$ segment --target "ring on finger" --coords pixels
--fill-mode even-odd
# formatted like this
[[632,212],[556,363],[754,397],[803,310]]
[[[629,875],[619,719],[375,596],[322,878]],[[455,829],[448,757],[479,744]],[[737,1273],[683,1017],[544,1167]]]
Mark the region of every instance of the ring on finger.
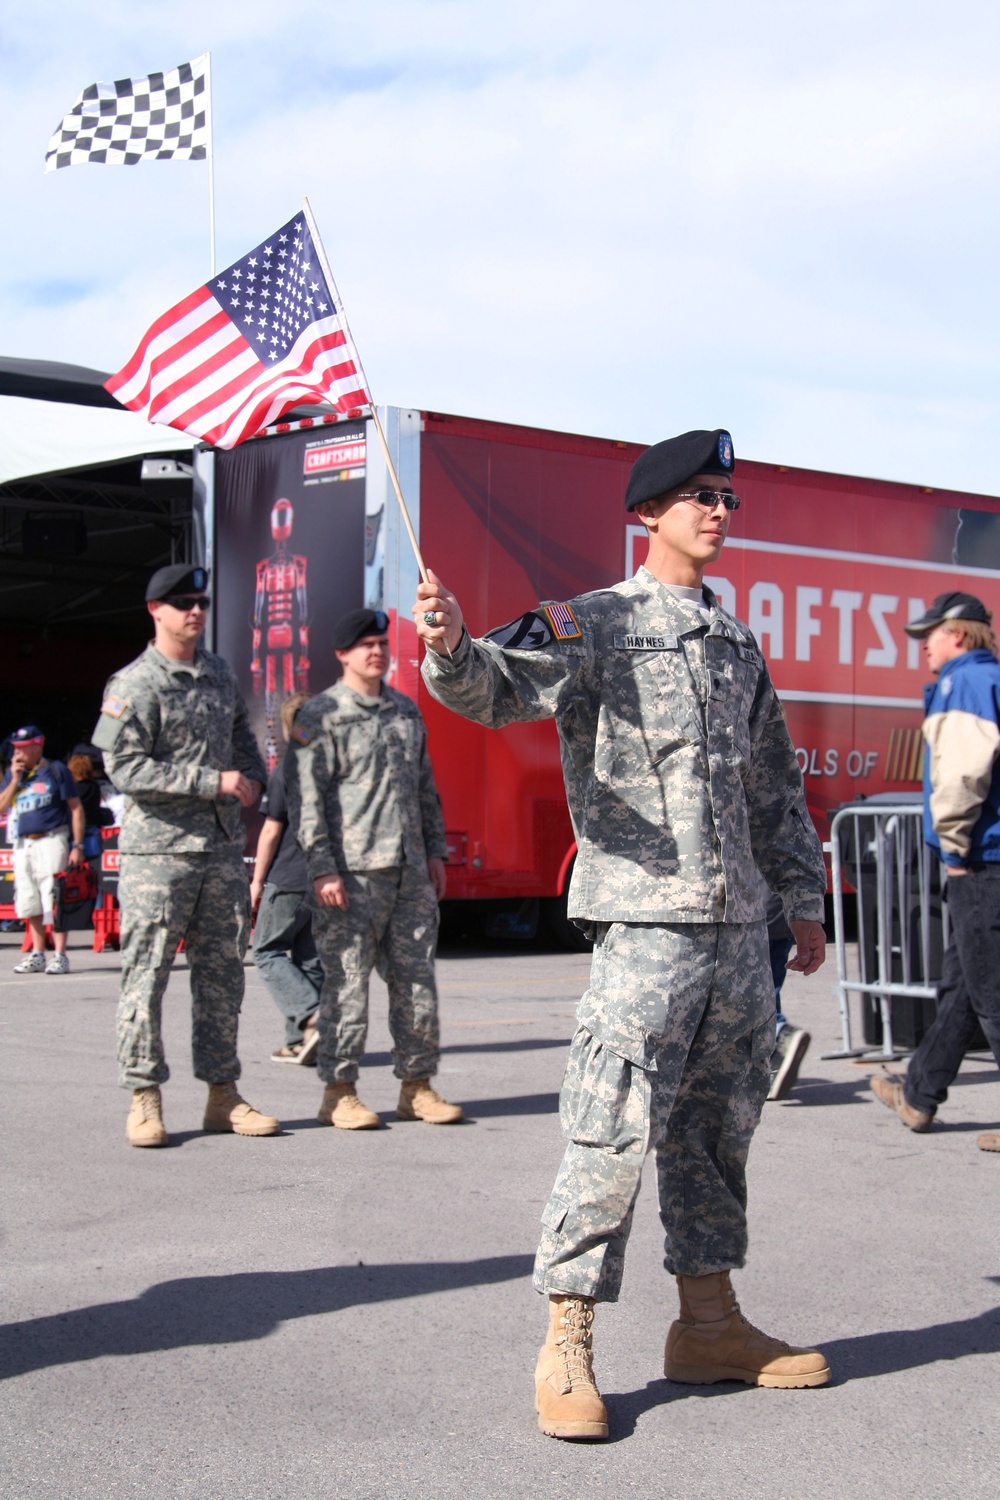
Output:
[[426,611],[423,617],[425,623],[431,626],[437,624],[437,619],[436,612],[432,611]]

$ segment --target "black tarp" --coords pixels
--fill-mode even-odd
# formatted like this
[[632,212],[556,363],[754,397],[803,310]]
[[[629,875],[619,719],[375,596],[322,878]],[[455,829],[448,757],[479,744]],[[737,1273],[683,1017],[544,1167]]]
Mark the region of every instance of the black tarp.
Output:
[[0,357],[0,395],[20,397],[89,406],[106,407],[122,410],[120,403],[103,387],[110,374],[85,367],[51,361]]

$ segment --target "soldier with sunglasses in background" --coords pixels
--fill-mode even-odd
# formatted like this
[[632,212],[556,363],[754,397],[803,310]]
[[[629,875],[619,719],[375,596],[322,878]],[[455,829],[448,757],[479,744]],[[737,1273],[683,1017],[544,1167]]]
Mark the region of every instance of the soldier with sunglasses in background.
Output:
[[667,1270],[677,1277],[681,1314],[668,1333],[664,1371],[671,1380],[699,1384],[729,1379],[770,1387],[821,1386],[830,1372],[820,1351],[792,1348],[754,1328],[739,1311],[728,1273],[744,1263],[747,1244],[745,1160],[768,1088],[776,1019],[765,916],[766,885],[780,894],[797,949],[788,968],[811,974],[823,962],[825,869],[819,842],[806,810],[801,773],[760,649],[747,627],[729,615],[703,583],[704,570],[719,558],[738,499],[730,487],[735,455],[728,431],[694,431],[648,448],[632,467],[624,502],[650,535],[647,563],[623,583],[538,609],[476,641],[469,638],[457,600],[434,576],[419,586],[414,614],[427,650],[422,670],[431,694],[452,710],[489,727],[554,716],[578,848],[568,912],[595,941],[591,981],[579,1007],[560,1103],[566,1152],[544,1216],[533,1284],[549,1298],[549,1330],[536,1367],[536,1407],[542,1432],[562,1439],[607,1437],[607,1416],[592,1372],[591,1329],[596,1301],[617,1301],[644,1157],[654,1148]]
[[238,1093],[237,1027],[244,988],[243,960],[250,928],[249,884],[242,857],[245,838],[242,811],[258,801],[267,777],[237,681],[230,664],[200,646],[210,605],[208,569],[183,563],[156,571],[146,590],[147,610],[155,625],[155,638],[142,655],[109,679],[94,739],[113,785],[127,797],[119,846],[122,974],[118,1018],[118,1055],[121,1085],[133,1094],[125,1137],[138,1148],[166,1145],[159,1088],[170,1077],[161,1040],[161,1005],[179,942],[184,941],[192,994],[192,1047],[195,1076],[209,1084],[204,1130],[260,1137],[279,1133],[280,1121],[256,1112]]

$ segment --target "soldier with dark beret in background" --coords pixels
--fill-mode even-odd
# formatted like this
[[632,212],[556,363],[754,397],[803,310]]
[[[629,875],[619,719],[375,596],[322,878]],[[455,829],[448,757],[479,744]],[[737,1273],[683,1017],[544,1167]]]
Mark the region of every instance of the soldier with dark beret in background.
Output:
[[265,783],[265,771],[234,672],[227,662],[199,646],[210,606],[208,569],[183,563],[157,570],[146,589],[147,609],[155,625],[155,638],[142,655],[109,679],[94,738],[114,786],[127,797],[119,847],[122,975],[118,1013],[118,1055],[121,1085],[133,1093],[126,1138],[135,1147],[165,1146],[160,1087],[170,1077],[161,1039],[161,1004],[179,942],[184,941],[192,991],[192,1049],[195,1076],[209,1084],[204,1130],[254,1136],[278,1134],[280,1122],[253,1109],[238,1094],[237,1029],[245,982],[243,964],[250,926],[249,885],[242,858],[245,836],[241,809],[256,804]]
[[581,1002],[560,1102],[567,1149],[546,1210],[535,1270],[535,1288],[549,1297],[549,1330],[536,1367],[536,1404],[541,1431],[559,1438],[606,1438],[607,1416],[592,1373],[591,1328],[596,1301],[617,1301],[643,1159],[655,1147],[666,1268],[677,1277],[681,1314],[668,1333],[664,1373],[673,1380],[698,1384],[726,1380],[781,1387],[822,1385],[830,1375],[822,1353],[787,1345],[756,1330],[740,1313],[728,1273],[744,1263],[747,1242],[745,1165],[769,1083],[776,1014],[764,915],[766,884],[780,894],[797,949],[788,967],[810,974],[823,962],[824,861],[806,808],[799,766],[761,652],[747,627],[727,614],[702,582],[704,569],[719,558],[738,499],[731,489],[734,451],[728,431],[694,431],[648,448],[632,467],[625,502],[650,534],[647,563],[624,583],[539,609],[477,641],[469,638],[457,600],[434,576],[419,586],[414,615],[428,649],[422,670],[431,694],[461,715],[490,727],[554,716],[578,848],[568,912],[595,939],[591,983]]
[[324,1124],[350,1130],[379,1128],[382,1120],[357,1095],[356,1081],[367,1034],[369,979],[374,967],[387,984],[395,1073],[401,1084],[396,1117],[433,1124],[458,1123],[463,1109],[441,1098],[431,1084],[440,1057],[438,1005],[434,965],[439,920],[438,905],[446,888],[444,823],[427,747],[424,723],[415,702],[382,681],[390,665],[387,616],[382,610],[362,609],[345,614],[335,625],[333,643],[343,677],[300,708],[292,726],[290,752],[285,761],[289,821],[307,863],[314,934],[324,973],[318,1020],[317,1070],[325,1086],[318,1118]]

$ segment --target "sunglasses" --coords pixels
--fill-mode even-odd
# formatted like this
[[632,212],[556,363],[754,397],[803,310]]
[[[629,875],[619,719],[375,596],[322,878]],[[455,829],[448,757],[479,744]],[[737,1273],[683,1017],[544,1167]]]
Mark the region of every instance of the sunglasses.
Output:
[[700,490],[696,492],[684,492],[675,497],[690,500],[706,510],[713,510],[721,502],[730,513],[738,509],[742,502],[739,496],[730,491],[712,490]]
[[207,612],[211,605],[211,597],[207,595],[186,595],[182,596],[169,596],[163,601],[181,611],[187,612],[197,608]]

